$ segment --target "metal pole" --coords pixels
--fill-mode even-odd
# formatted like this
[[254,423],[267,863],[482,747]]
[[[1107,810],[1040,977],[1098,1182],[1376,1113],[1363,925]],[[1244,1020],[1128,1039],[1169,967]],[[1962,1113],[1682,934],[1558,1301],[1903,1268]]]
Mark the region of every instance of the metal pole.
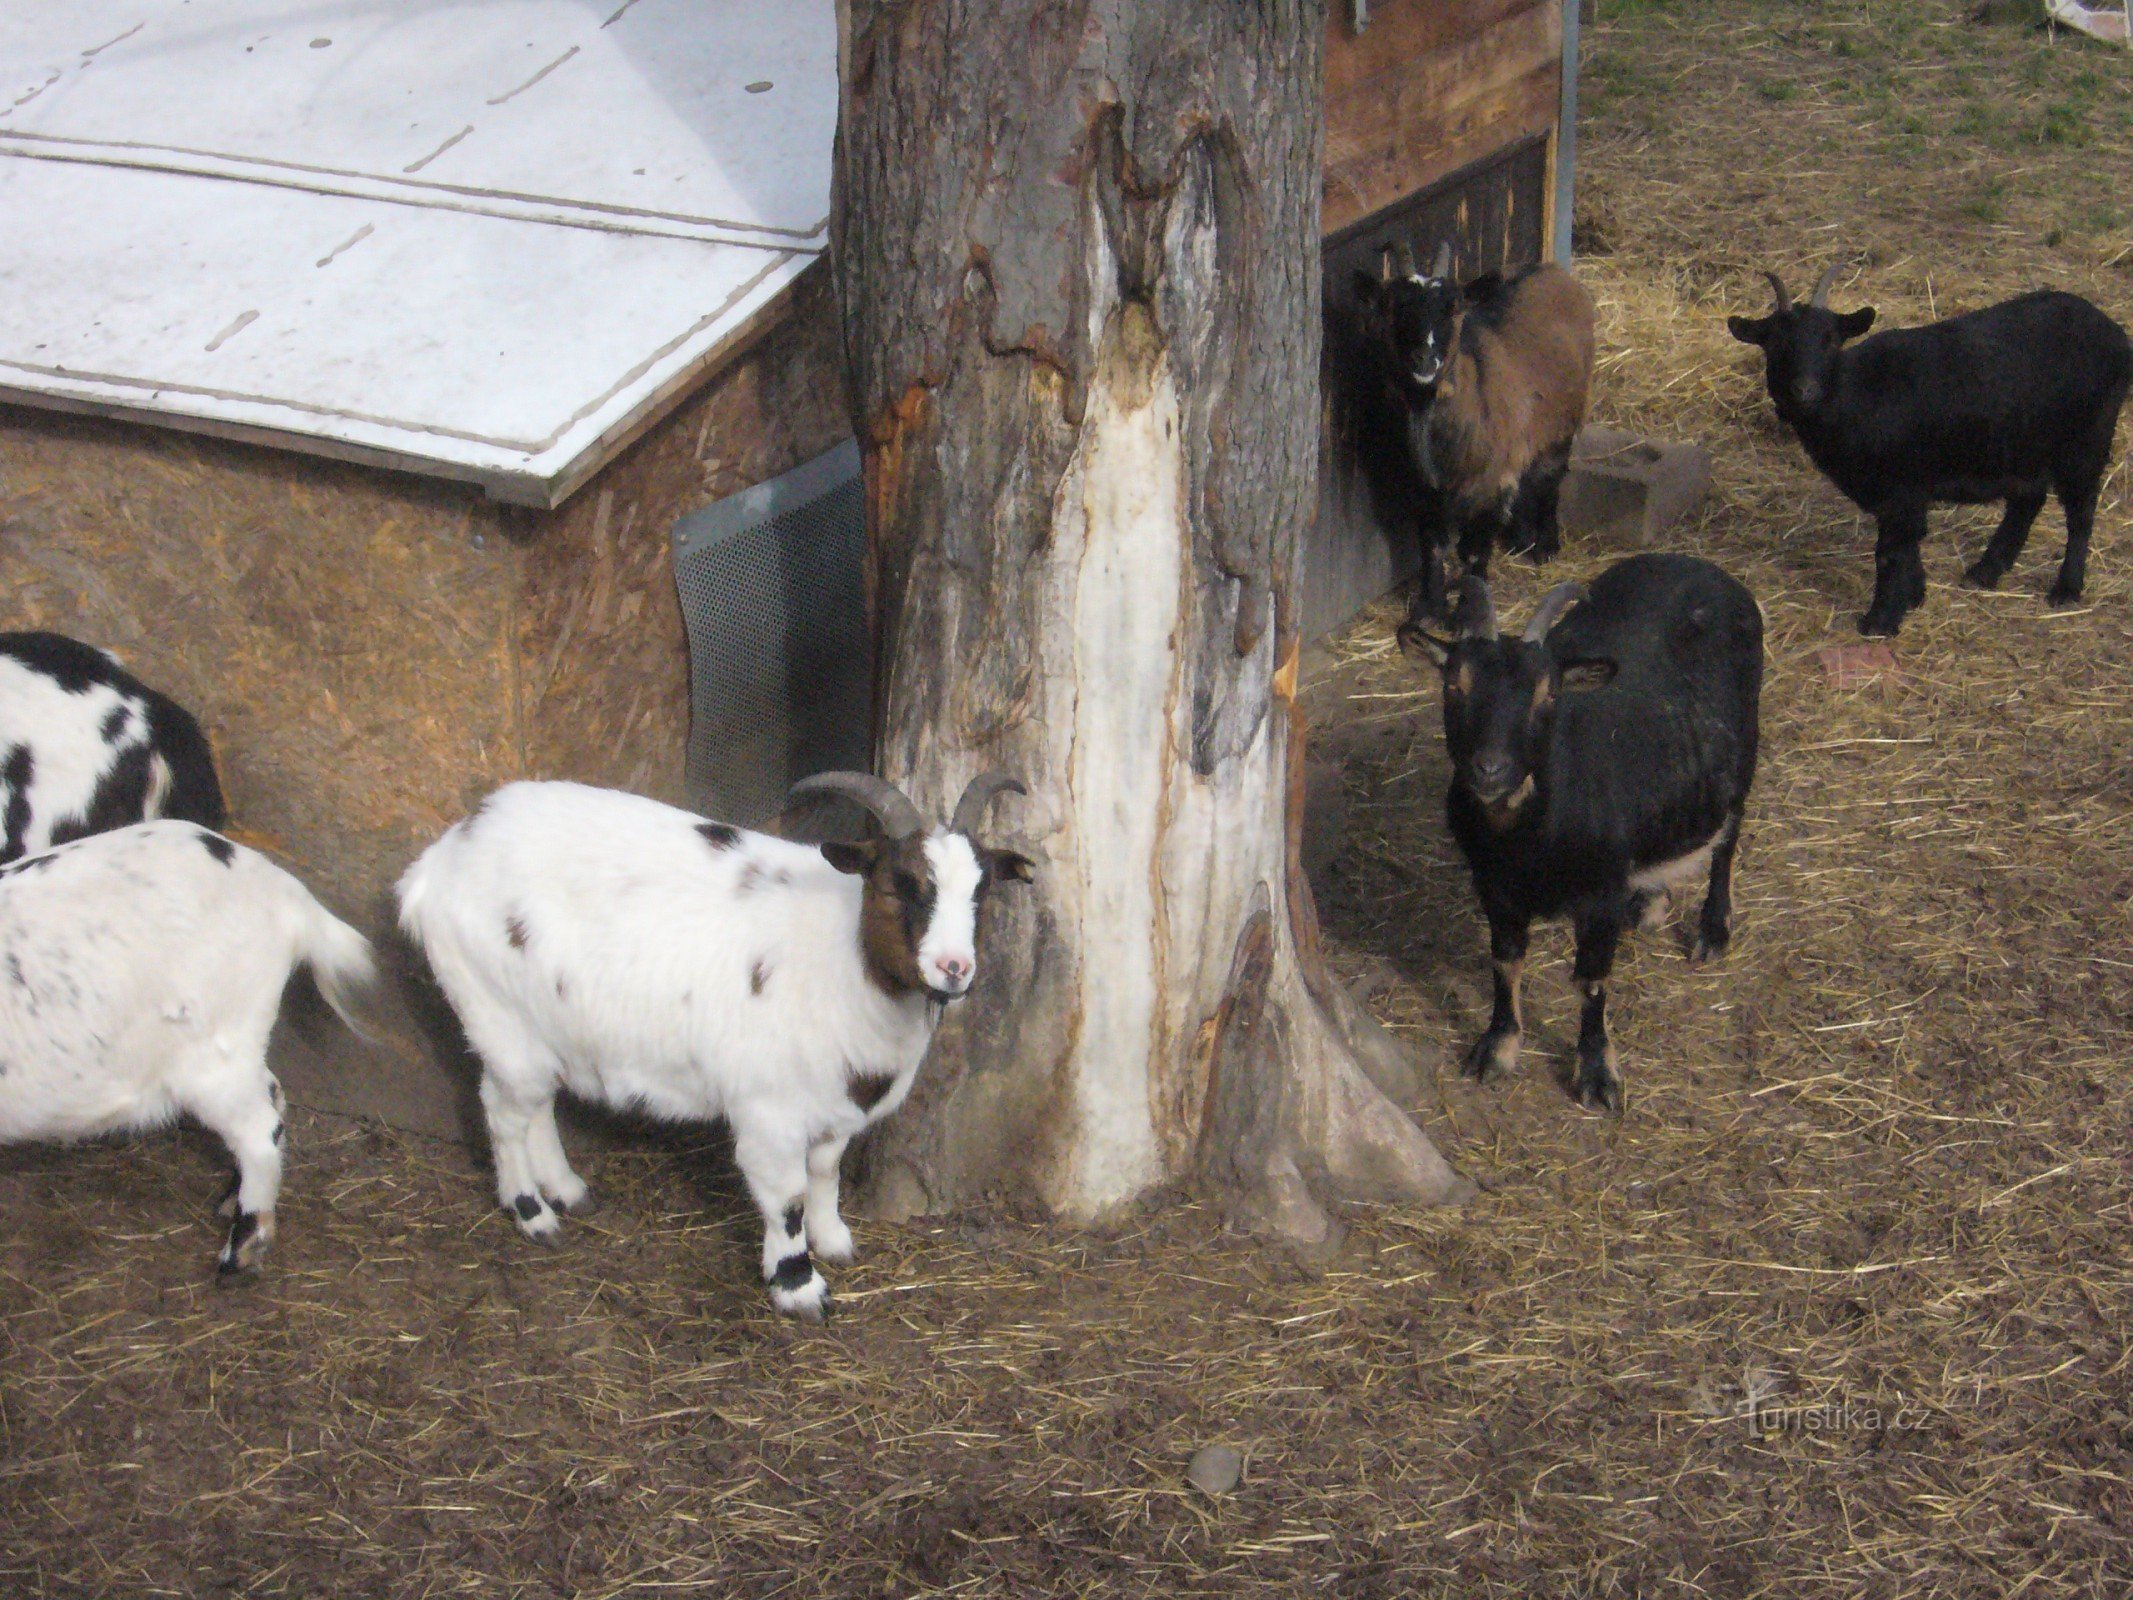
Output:
[[1554,259],[1567,266],[1572,257],[1578,70],[1581,0],[1562,0],[1563,47],[1559,117],[1556,142]]

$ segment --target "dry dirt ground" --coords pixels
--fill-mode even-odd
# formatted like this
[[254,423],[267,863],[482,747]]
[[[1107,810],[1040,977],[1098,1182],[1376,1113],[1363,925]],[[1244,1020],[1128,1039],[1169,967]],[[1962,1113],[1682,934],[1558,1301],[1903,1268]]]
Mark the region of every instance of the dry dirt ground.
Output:
[[[1869,532],[1774,428],[1751,353],[1726,339],[1723,313],[1762,308],[1765,264],[1799,282],[1841,255],[1855,270],[1837,296],[1903,324],[2044,282],[2077,289],[2132,322],[2133,55],[1964,17],[1968,0],[1603,0],[1588,39],[1583,268],[1603,312],[1602,419],[1711,447],[1719,488],[1681,542],[1746,577],[1770,614],[1765,763],[1740,864],[1737,943],[1723,967],[1690,971],[1667,933],[1642,935],[1618,970],[1615,1021],[1631,1103],[1620,1123],[1580,1114],[1558,1084],[1575,1030],[1561,930],[1537,939],[1527,1065],[1498,1091],[1438,1074],[1420,1113],[1485,1194],[1460,1214],[1357,1212],[1337,1257],[1305,1265],[1226,1233],[1186,1196],[1100,1236],[1002,1214],[858,1232],[866,1259],[836,1276],[845,1314],[823,1331],[779,1324],[754,1283],[754,1229],[716,1141],[631,1133],[586,1158],[608,1210],[549,1254],[519,1240],[465,1153],[335,1122],[299,1124],[276,1258],[254,1289],[209,1287],[218,1158],[200,1139],[0,1154],[0,1593],[69,1595],[1030,1595],[2122,1596],[2133,1591],[2132,827],[2133,497],[2124,455],[2105,495],[2086,606],[2045,611],[2058,511],[1998,596],[1952,586],[1991,516],[1941,513],[1926,553],[1933,591],[1878,680],[1833,687],[1817,651],[1847,639],[1869,588]],[[1390,651],[1386,610],[1342,637],[1312,700],[1338,772],[1320,892],[1337,959],[1394,1025],[1456,1053],[1485,1012],[1483,929],[1441,825],[1436,689]],[[1241,1489],[1215,1500],[1183,1484],[1188,1452],[1212,1439],[1248,1452]],[[1519,618],[1545,580],[1511,564],[1503,604]],[[1619,552],[1572,545],[1560,570],[1587,576]]]

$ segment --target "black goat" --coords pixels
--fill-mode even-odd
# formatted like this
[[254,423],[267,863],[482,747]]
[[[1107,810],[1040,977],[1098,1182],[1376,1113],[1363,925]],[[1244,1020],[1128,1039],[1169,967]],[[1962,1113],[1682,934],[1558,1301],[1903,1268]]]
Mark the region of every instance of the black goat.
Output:
[[1846,350],[1875,320],[1872,306],[1841,314],[1827,308],[1832,266],[1803,306],[1794,305],[1777,274],[1766,273],[1777,298],[1770,315],[1727,319],[1733,337],[1764,349],[1768,393],[1818,468],[1878,524],[1874,598],[1857,625],[1865,635],[1896,635],[1904,616],[1925,599],[1925,577],[1919,553],[1931,504],[2006,502],[2002,523],[1964,579],[1975,587],[1992,589],[2021,553],[2048,491],[2057,493],[2068,525],[2064,557],[2047,601],[2056,607],[2080,600],[2097,499],[2110,462],[2117,419],[2133,378],[2133,346],[2124,330],[2088,301],[2066,292],[2037,291],[1986,309],[1917,328],[1886,331]]
[[1595,311],[1590,296],[1566,269],[1550,264],[1481,276],[1463,288],[1449,278],[1450,250],[1443,247],[1429,275],[1415,272],[1412,254],[1403,245],[1389,259],[1383,280],[1356,272],[1353,294],[1384,399],[1405,422],[1400,432],[1412,469],[1440,495],[1443,507],[1420,507],[1429,524],[1422,527],[1423,587],[1415,612],[1428,618],[1444,614],[1446,550],[1456,524],[1459,557],[1465,569],[1485,573],[1492,544],[1545,561],[1559,548],[1558,497],[1576,432],[1584,421],[1593,363]]
[[1485,579],[1465,578],[1456,640],[1437,640],[1410,622],[1399,630],[1403,649],[1432,658],[1442,669],[1444,726],[1454,770],[1446,807],[1490,927],[1495,982],[1492,1021],[1467,1058],[1468,1074],[1484,1080],[1515,1065],[1522,1034],[1520,986],[1533,918],[1568,915],[1576,932],[1575,976],[1584,994],[1574,1092],[1583,1105],[1620,1112],[1623,1093],[1605,1026],[1605,992],[1619,938],[1707,866],[1708,886],[1689,956],[1697,961],[1722,953],[1731,939],[1731,868],[1756,763],[1763,628],[1758,602],[1742,584],[1706,560],[1649,553],[1629,558],[1604,571],[1579,603],[1579,585],[1563,584],[1546,595],[1519,640],[1500,639]]

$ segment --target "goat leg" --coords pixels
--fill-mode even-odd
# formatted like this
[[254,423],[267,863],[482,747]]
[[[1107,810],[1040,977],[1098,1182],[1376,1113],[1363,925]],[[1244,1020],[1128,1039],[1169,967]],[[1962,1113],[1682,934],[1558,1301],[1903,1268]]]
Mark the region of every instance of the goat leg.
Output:
[[1919,548],[1926,531],[1926,506],[1906,503],[1885,509],[1878,514],[1875,591],[1869,609],[1857,622],[1860,633],[1870,636],[1896,636],[1904,616],[1924,598],[1924,577]]
[[1520,479],[1514,501],[1506,547],[1509,553],[1528,557],[1537,564],[1547,562],[1560,552],[1560,526],[1559,503],[1561,486],[1567,471],[1569,455],[1567,447],[1543,453],[1530,464]]
[[2067,539],[2060,569],[2053,586],[2047,596],[2047,603],[2055,607],[2071,605],[2081,601],[2085,584],[2086,561],[2101,485],[2101,470],[2082,486],[2067,485],[2060,493],[2067,526]]
[[1490,915],[1493,974],[1493,1010],[1488,1028],[1469,1053],[1466,1065],[1467,1075],[1485,1083],[1516,1066],[1522,1039],[1522,1007],[1521,986],[1530,926],[1528,918]]
[[2046,495],[2041,492],[2011,496],[2007,502],[2002,521],[1978,560],[1964,572],[1964,581],[1968,586],[1985,590],[1994,590],[2024,549],[2034,521],[2044,505]]
[[1583,997],[1574,1088],[1579,1103],[1587,1108],[1619,1115],[1623,1107],[1623,1092],[1606,1026],[1606,988],[1623,925],[1618,914],[1611,911],[1577,920],[1574,973]]
[[1506,520],[1509,508],[1491,508],[1462,516],[1458,539],[1458,555],[1461,566],[1465,572],[1486,578],[1492,549]]
[[1731,876],[1743,811],[1737,805],[1729,814],[1722,834],[1712,852],[1708,887],[1689,954],[1691,964],[1700,963],[1723,955],[1731,939]]

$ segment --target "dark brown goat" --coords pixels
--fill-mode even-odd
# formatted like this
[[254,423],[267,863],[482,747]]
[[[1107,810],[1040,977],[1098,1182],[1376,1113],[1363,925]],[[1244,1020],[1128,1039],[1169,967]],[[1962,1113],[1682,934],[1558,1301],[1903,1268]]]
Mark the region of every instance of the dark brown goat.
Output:
[[1558,497],[1576,432],[1585,419],[1594,355],[1594,305],[1588,293],[1568,271],[1551,263],[1476,279],[1462,288],[1450,280],[1448,247],[1427,276],[1413,270],[1412,255],[1403,246],[1383,281],[1358,272],[1354,290],[1389,399],[1406,410],[1405,440],[1419,472],[1444,498],[1443,524],[1424,533],[1424,584],[1416,609],[1423,617],[1444,615],[1445,559],[1455,528],[1462,567],[1485,575],[1492,544],[1545,561],[1559,548]]

